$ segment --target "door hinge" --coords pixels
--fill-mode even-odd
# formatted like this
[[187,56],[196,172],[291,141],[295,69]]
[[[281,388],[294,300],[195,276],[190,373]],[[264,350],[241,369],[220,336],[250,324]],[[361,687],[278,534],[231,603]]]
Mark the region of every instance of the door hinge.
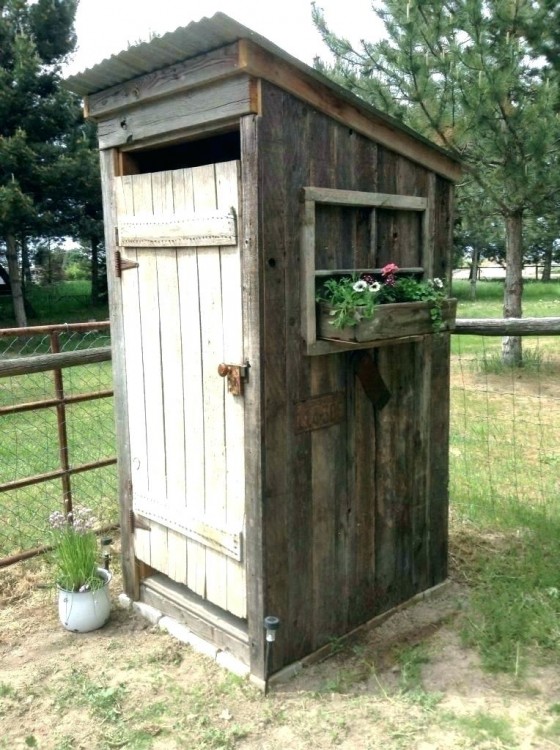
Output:
[[115,251],[114,259],[115,273],[116,277],[121,278],[123,271],[129,269],[138,268],[139,266],[138,262],[133,261],[129,260],[123,258],[120,251]]
[[131,530],[134,534],[134,530],[139,529],[149,531],[151,531],[151,527],[141,518],[135,514],[131,508],[130,513],[130,522]]

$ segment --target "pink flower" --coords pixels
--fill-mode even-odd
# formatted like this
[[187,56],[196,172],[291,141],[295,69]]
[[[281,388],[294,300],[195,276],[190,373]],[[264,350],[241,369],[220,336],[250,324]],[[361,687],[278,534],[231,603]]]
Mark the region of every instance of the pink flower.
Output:
[[399,270],[399,268],[396,264],[392,263],[390,263],[383,267],[383,268],[381,272],[383,276],[385,276],[392,275]]

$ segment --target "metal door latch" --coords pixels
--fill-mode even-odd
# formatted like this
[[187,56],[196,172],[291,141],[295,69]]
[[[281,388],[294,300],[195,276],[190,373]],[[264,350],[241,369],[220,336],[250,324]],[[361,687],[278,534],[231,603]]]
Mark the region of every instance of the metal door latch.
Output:
[[228,386],[228,390],[232,395],[237,396],[243,395],[244,380],[248,377],[248,369],[247,365],[234,365],[222,363],[218,367],[218,374],[222,377],[227,377]]

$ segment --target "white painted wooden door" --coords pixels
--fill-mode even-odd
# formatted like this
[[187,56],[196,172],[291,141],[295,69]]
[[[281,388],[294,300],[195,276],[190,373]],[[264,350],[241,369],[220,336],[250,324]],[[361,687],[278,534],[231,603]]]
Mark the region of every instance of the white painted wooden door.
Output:
[[120,177],[115,182],[121,258],[139,265],[121,271],[134,512],[147,521],[150,531],[136,527],[134,535],[136,557],[206,599],[240,617],[246,617],[246,592],[242,542],[244,526],[244,420],[242,397],[229,394],[226,379],[218,375],[218,364],[243,364],[240,252],[236,223],[238,202],[239,162],[235,161],[195,168]]

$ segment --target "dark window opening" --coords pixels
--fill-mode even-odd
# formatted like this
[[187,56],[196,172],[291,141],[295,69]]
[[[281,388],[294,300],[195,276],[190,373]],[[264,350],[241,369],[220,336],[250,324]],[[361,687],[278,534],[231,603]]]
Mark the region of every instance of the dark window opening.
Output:
[[239,131],[223,133],[202,139],[187,141],[172,145],[131,152],[124,152],[124,174],[134,173],[138,174],[158,172],[184,168],[188,168],[240,159],[240,135]]

